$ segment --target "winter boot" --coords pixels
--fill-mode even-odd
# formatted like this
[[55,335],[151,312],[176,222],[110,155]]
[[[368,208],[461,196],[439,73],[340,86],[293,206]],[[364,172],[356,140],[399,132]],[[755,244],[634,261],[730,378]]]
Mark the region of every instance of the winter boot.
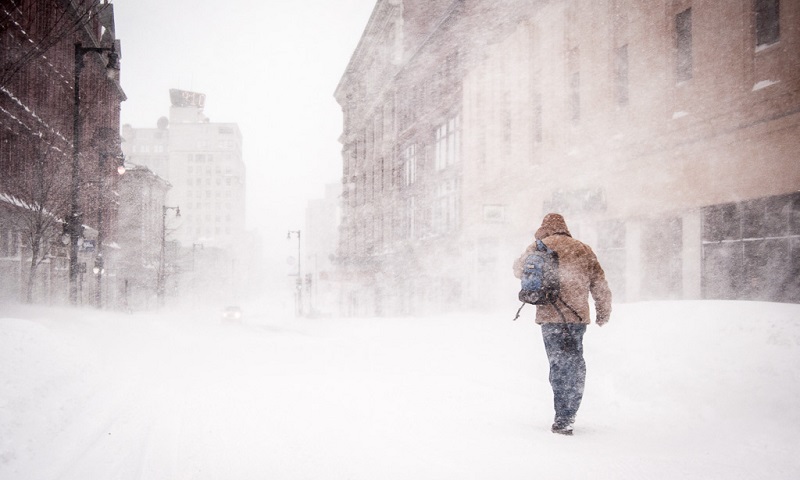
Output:
[[570,436],[573,435],[573,427],[574,419],[556,418],[554,423],[551,428],[551,432],[558,434]]

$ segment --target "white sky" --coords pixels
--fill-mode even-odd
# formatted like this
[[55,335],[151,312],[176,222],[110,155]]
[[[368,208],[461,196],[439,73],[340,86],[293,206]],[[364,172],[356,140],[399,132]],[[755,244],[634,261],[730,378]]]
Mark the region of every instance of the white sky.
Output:
[[247,171],[247,228],[260,230],[267,245],[279,237],[284,240],[288,229],[303,228],[303,213],[308,198],[322,198],[325,184],[340,181],[341,165],[339,137],[341,130],[341,111],[333,97],[333,93],[358,42],[375,4],[375,0],[268,0],[255,2],[250,0],[115,0],[116,35],[122,42],[122,85],[128,97],[122,106],[122,122],[137,127],[154,127],[159,117],[168,116],[170,87],[206,93],[205,115],[213,122],[236,122],[242,130]]

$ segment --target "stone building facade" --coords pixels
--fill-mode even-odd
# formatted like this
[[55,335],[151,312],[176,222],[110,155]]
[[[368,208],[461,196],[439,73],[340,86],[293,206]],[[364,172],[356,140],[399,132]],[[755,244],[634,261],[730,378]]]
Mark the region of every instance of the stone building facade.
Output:
[[511,260],[528,244],[544,213],[563,212],[575,236],[595,246],[618,301],[672,298],[724,298],[800,302],[800,222],[800,31],[800,1],[750,0],[719,2],[699,0],[639,1],[502,1],[463,0],[430,2],[379,0],[335,94],[343,110],[343,204],[339,268],[359,285],[347,294],[358,313],[409,312],[513,304],[518,286],[510,271]]

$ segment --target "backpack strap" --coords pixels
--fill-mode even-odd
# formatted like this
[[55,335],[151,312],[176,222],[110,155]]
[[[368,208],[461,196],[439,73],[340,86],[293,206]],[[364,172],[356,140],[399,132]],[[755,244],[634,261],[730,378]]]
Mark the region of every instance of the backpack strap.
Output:
[[537,250],[543,252],[547,252],[551,250],[549,248],[542,240],[538,239],[536,240]]
[[[559,300],[573,312],[579,320],[583,321],[582,317],[568,304],[562,299],[561,299],[560,295],[556,298]],[[565,316],[556,303],[557,302],[553,302],[552,304],[561,317],[565,324],[567,323]],[[516,321],[520,317],[520,313],[525,304],[523,301],[521,305],[517,311],[515,317],[511,320]]]
[[522,302],[521,305],[517,311],[516,316],[511,320],[515,321],[520,317],[520,313],[522,309],[525,305],[525,302]]

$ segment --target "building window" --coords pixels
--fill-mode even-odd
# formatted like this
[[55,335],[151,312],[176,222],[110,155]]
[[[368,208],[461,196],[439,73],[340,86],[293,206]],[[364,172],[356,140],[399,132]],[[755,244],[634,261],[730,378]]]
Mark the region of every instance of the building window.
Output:
[[703,288],[705,298],[755,300],[796,303],[800,301],[800,262],[798,234],[800,234],[800,193],[749,200],[743,202],[709,206],[703,209]]
[[416,229],[416,212],[415,197],[409,197],[406,201],[406,238],[412,239],[415,237]]
[[541,143],[543,138],[542,108],[542,95],[538,92],[534,94],[533,115],[533,134],[534,142],[537,144]]
[[434,200],[433,211],[433,230],[438,233],[442,233],[452,231],[458,227],[460,219],[459,211],[460,209],[458,193],[459,187],[459,183],[458,179],[450,179],[439,183],[436,187],[436,196]]
[[512,108],[511,103],[510,94],[507,90],[503,95],[502,106],[502,119],[503,141],[504,155],[508,157],[511,153],[513,124],[512,115]]
[[615,78],[615,93],[617,105],[622,106],[627,105],[629,100],[629,84],[628,75],[629,69],[628,48],[627,44],[616,49],[615,56],[614,74]]
[[436,129],[436,150],[435,163],[437,171],[443,170],[448,167],[460,161],[460,115],[455,115]]
[[573,123],[578,123],[580,120],[581,111],[580,100],[580,72],[574,72],[570,78],[570,105],[571,119]]
[[756,47],[764,47],[778,42],[780,38],[779,11],[779,0],[755,0],[755,7],[756,35]]
[[676,66],[677,82],[683,82],[692,79],[693,60],[692,55],[692,16],[691,7],[676,15],[675,21],[676,31]]
[[417,167],[416,144],[411,144],[404,150],[404,171],[405,185],[410,186],[416,182]]
[[0,257],[13,257],[17,255],[19,245],[18,234],[12,230],[4,228],[0,228]]

